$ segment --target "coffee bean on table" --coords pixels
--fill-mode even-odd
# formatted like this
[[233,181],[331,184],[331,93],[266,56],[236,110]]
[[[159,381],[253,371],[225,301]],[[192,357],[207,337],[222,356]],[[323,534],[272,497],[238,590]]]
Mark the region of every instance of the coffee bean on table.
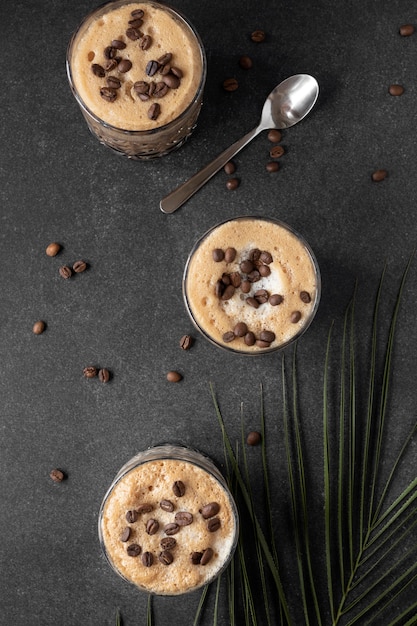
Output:
[[278,143],[280,142],[282,138],[282,134],[280,130],[276,129],[270,129],[267,135],[268,140],[273,143]]
[[251,33],[251,40],[256,43],[261,43],[264,41],[265,41],[266,36],[264,31],[259,29],[257,29]]
[[49,474],[51,479],[55,482],[59,483],[62,482],[65,478],[64,472],[61,470],[56,468],[56,469],[51,470],[50,474]]
[[276,145],[271,148],[269,153],[271,158],[278,158],[282,157],[285,151],[283,147],[280,145]]
[[271,173],[273,172],[277,172],[280,168],[280,164],[278,162],[274,161],[270,162],[269,161],[266,165],[266,170]]
[[105,368],[101,368],[98,372],[98,377],[101,383],[107,383],[110,379],[110,374],[109,370]]
[[236,167],[234,163],[235,162],[230,161],[224,165],[224,170],[227,175],[231,175],[236,171]]
[[415,32],[415,28],[414,25],[410,24],[404,24],[406,25],[402,25],[399,30],[400,35],[404,37],[410,36]]
[[242,55],[239,60],[239,64],[241,68],[247,70],[252,68],[253,64],[252,59],[247,55]]
[[261,441],[261,434],[256,431],[252,431],[248,433],[246,441],[248,445],[254,446],[259,444]]
[[229,92],[233,92],[237,90],[239,85],[237,79],[233,78],[228,78],[223,81],[223,86],[224,90]]
[[83,369],[83,374],[85,378],[94,378],[96,375],[97,377],[98,372],[97,368],[94,366],[88,366]]
[[397,84],[393,84],[389,86],[389,91],[390,95],[395,96],[401,96],[404,92],[404,87],[401,85]]
[[85,261],[81,260],[79,260],[74,263],[72,268],[75,273],[81,273],[85,271],[87,269],[87,265]]
[[168,372],[166,376],[168,382],[171,382],[176,383],[181,381],[182,380],[182,376],[179,372],[171,370],[171,371]]
[[59,273],[62,278],[67,279],[71,277],[72,273],[71,267],[64,265],[59,268]]
[[33,332],[35,335],[39,335],[43,333],[45,329],[45,322],[41,320],[38,321],[33,324]]
[[192,335],[185,334],[187,335],[183,335],[180,340],[180,348],[185,351],[190,349],[192,346],[193,340],[191,336]]
[[57,255],[60,251],[61,250],[61,246],[60,244],[56,242],[51,242],[47,247],[45,253],[46,251],[47,256],[53,257]]
[[375,182],[379,182],[384,180],[388,175],[388,171],[385,169],[379,169],[372,173],[372,180]]

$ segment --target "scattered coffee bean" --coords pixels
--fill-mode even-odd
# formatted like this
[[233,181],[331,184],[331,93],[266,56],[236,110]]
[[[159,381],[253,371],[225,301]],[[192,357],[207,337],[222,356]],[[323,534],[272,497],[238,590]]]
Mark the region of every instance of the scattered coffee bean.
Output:
[[248,433],[246,441],[248,445],[254,446],[258,445],[261,441],[261,434],[256,431],[252,431]]
[[138,513],[136,510],[132,509],[127,511],[125,516],[128,523],[133,523],[137,521],[138,517]]
[[204,519],[208,519],[214,516],[218,513],[220,509],[220,505],[216,502],[210,502],[202,507],[200,511],[201,514]]
[[84,377],[90,379],[90,378],[94,378],[98,373],[98,369],[94,366],[88,366],[83,369],[83,373]]
[[160,544],[161,548],[164,550],[171,550],[176,547],[177,542],[175,538],[173,537],[165,537],[161,539]]
[[107,80],[107,86],[113,89],[120,89],[122,84],[120,79],[115,76],[108,76],[106,80]]
[[282,138],[282,134],[280,130],[276,129],[272,129],[268,131],[267,138],[270,142],[274,143],[278,143],[280,142]]
[[154,121],[155,120],[159,117],[161,110],[160,105],[157,103],[153,103],[149,109],[148,112],[148,117],[149,119]]
[[120,541],[123,542],[127,542],[130,536],[131,532],[131,530],[129,526],[128,526],[124,528],[120,536]]
[[221,300],[225,301],[228,300],[232,298],[235,292],[235,288],[232,284],[228,284],[230,285],[227,285],[223,292],[222,297],[221,295]]
[[241,68],[247,70],[252,68],[253,64],[252,59],[247,55],[242,55],[239,60],[239,64]]
[[180,340],[180,348],[185,351],[190,349],[192,347],[193,341],[193,339],[190,334],[189,336],[187,333],[187,335],[183,335]]
[[109,382],[110,378],[110,374],[109,370],[105,368],[101,368],[98,372],[98,377],[100,381],[100,382],[105,383]]
[[147,520],[146,525],[146,530],[147,534],[152,535],[156,534],[158,532],[159,528],[159,522],[155,519],[151,518]]
[[269,161],[266,165],[266,170],[271,173],[279,171],[280,167],[280,165],[278,162],[274,161],[270,162]]
[[414,25],[410,24],[404,24],[406,25],[402,25],[399,30],[400,35],[404,37],[410,36],[415,32],[415,28]]
[[240,269],[243,273],[248,274],[253,271],[255,266],[254,266],[253,262],[249,259],[244,259],[239,265]]
[[144,17],[144,10],[142,9],[135,9],[131,11],[131,17],[135,19],[140,19]]
[[103,78],[105,75],[105,69],[100,65],[95,63],[91,65],[91,69],[94,75],[100,78]]
[[142,503],[136,508],[136,512],[139,514],[148,513],[152,511],[153,509],[153,505],[150,503]]
[[258,269],[258,271],[261,277],[266,277],[270,275],[271,274],[271,270],[268,265],[260,265]]
[[235,326],[233,330],[234,335],[237,337],[243,337],[247,334],[248,330],[246,323],[242,322],[238,322]]
[[136,28],[135,28],[131,26],[126,31],[126,35],[131,41],[135,41],[139,40],[142,36],[140,29]]
[[246,299],[246,303],[250,306],[256,309],[258,309],[260,305],[256,298],[252,297],[249,297]]
[[285,151],[282,145],[276,145],[271,148],[269,153],[271,158],[278,158],[282,157]]
[[395,96],[401,96],[404,92],[404,87],[401,85],[397,84],[393,84],[389,86],[389,91],[390,95]]
[[139,47],[144,51],[148,50],[151,47],[152,43],[152,38],[148,35],[143,35],[139,40]]
[[163,82],[171,89],[177,89],[180,85],[180,78],[171,73],[168,74],[163,76]]
[[158,558],[161,563],[168,566],[169,565],[174,561],[172,553],[168,550],[163,550],[160,554]]
[[217,248],[212,251],[212,257],[215,263],[216,262],[222,262],[224,259],[224,252],[222,249],[218,248]]
[[130,60],[128,59],[122,59],[118,64],[118,71],[121,73],[126,73],[132,68],[132,64]]
[[62,482],[65,478],[65,475],[63,471],[57,468],[50,471],[50,477],[54,482],[58,483]]
[[116,54],[117,51],[111,46],[107,46],[104,50],[104,57],[109,60],[115,58]]
[[159,63],[155,60],[150,60],[147,64],[145,70],[146,74],[151,77],[155,75],[158,70],[159,66]]
[[300,298],[302,302],[306,303],[306,304],[311,302],[311,298],[310,294],[306,291],[301,291],[300,294]]
[[271,306],[275,306],[280,305],[283,301],[284,299],[282,295],[276,294],[272,294],[269,298],[269,300],[268,301]]
[[175,496],[179,497],[183,497],[185,493],[186,487],[185,489],[185,485],[182,480],[178,480],[173,483],[172,489]]
[[254,296],[256,300],[257,300],[259,304],[264,304],[268,301],[269,297],[268,292],[264,289],[260,289],[255,292]]
[[262,330],[260,333],[260,337],[261,341],[265,341],[266,342],[271,343],[275,340],[276,336],[274,332],[272,331],[266,330]]
[[33,332],[35,335],[39,335],[43,333],[45,329],[45,322],[41,320],[38,321],[33,324]]
[[191,553],[191,557],[190,558],[193,565],[199,565],[203,554],[204,553],[195,551]]
[[122,50],[126,48],[126,44],[123,41],[116,39],[111,42],[111,46],[116,49],[118,50]]
[[153,96],[157,98],[162,98],[168,93],[169,89],[168,85],[164,82],[163,83],[162,81],[157,83],[155,89],[153,93]]
[[373,172],[372,176],[372,180],[375,182],[379,182],[384,180],[388,175],[388,171],[384,169],[380,169]]
[[231,175],[236,171],[236,167],[234,163],[235,162],[230,161],[224,165],[224,170],[227,175]]
[[215,532],[220,529],[221,523],[221,522],[219,518],[218,517],[214,517],[210,519],[207,524],[207,528],[209,532]]
[[270,343],[268,341],[260,340],[262,339],[257,339],[255,343],[257,347],[264,349],[264,348],[268,348],[270,347]]
[[228,92],[233,92],[237,90],[239,85],[237,79],[233,78],[228,78],[223,81],[223,89]]
[[151,552],[145,551],[141,557],[142,563],[145,567],[151,567],[153,563],[153,555]]
[[[106,61],[104,67],[105,71],[108,72],[112,71],[117,68],[118,62],[116,58],[113,58]],[[106,79],[109,87],[115,88],[117,89],[121,87],[121,82],[119,81],[120,85],[114,85],[109,83],[109,78],[116,78],[114,77],[109,77]]]
[[59,274],[62,278],[67,279],[71,277],[72,273],[72,271],[70,267],[65,265],[59,268]]
[[234,332],[232,331],[227,331],[227,332],[223,334],[222,338],[225,343],[228,343],[232,342],[235,338]]
[[251,331],[250,331],[245,335],[244,340],[245,344],[250,347],[251,346],[255,345],[256,339],[256,338],[253,332]]
[[51,242],[47,247],[45,251],[47,255],[47,256],[54,257],[59,253],[61,249],[61,245],[60,244],[56,242]]
[[214,554],[213,550],[210,548],[206,548],[203,552],[200,560],[200,564],[202,565],[206,565],[212,558]]
[[172,370],[168,372],[166,376],[168,382],[171,382],[176,383],[181,381],[182,380],[182,376],[178,371],[174,371]]
[[225,252],[224,255],[224,259],[226,262],[227,263],[231,263],[235,260],[237,253],[236,249],[232,247],[228,247]]
[[173,512],[175,507],[174,506],[174,505],[170,500],[164,499],[160,501],[159,505],[161,509],[167,512]]
[[300,320],[302,316],[300,311],[295,311],[291,313],[290,320],[293,323],[298,323]]
[[175,522],[180,526],[185,526],[189,525],[193,523],[193,514],[187,511],[180,511],[175,514]]
[[239,186],[240,182],[239,179],[235,178],[232,178],[227,181],[226,186],[228,190],[236,190]]
[[250,37],[253,42],[257,43],[261,43],[264,41],[265,41],[266,36],[264,31],[262,30],[258,29],[252,32]]
[[85,271],[87,269],[87,265],[85,261],[81,260],[79,260],[74,263],[72,268],[75,273],[81,273]]
[[133,543],[127,547],[126,551],[129,557],[136,557],[140,555],[141,551],[141,547],[139,544]]
[[102,87],[100,90],[100,94],[103,99],[111,103],[115,101],[117,97],[117,90],[114,89],[109,87]]
[[173,522],[168,524],[164,527],[164,531],[166,535],[171,536],[178,533],[180,529],[180,526],[176,523]]
[[242,280],[240,287],[241,287],[241,291],[245,294],[249,293],[251,289],[251,283],[247,280]]
[[230,284],[231,284],[236,288],[238,288],[241,284],[241,280],[242,280],[240,275],[239,272],[235,271],[237,272],[232,272],[229,277],[230,277]]
[[139,29],[142,25],[143,24],[143,20],[142,19],[138,17],[134,17],[134,18],[128,21],[129,25],[133,28]]

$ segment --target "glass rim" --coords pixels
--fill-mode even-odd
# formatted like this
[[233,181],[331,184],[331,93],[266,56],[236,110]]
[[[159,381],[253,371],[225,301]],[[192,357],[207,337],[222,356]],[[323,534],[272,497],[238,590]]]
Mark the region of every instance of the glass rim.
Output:
[[[164,4],[155,0],[108,0],[89,12],[81,21],[70,37],[66,52],[66,72],[71,91],[81,109],[91,117],[98,124],[110,130],[129,136],[147,136],[159,133],[166,130],[180,122],[188,113],[191,108],[197,103],[203,92],[207,76],[207,59],[205,49],[200,36],[194,26],[186,16],[179,10],[167,4]],[[83,26],[97,13],[104,12],[107,8],[126,5],[127,4],[150,4],[155,5],[164,9],[178,17],[186,24],[196,38],[200,52],[202,64],[201,78],[195,94],[188,105],[179,115],[169,122],[161,126],[146,130],[131,130],[112,125],[101,118],[92,111],[84,102],[74,84],[71,67],[71,53],[76,39]]]
[[[240,216],[229,218],[217,223],[204,232],[197,240],[194,244],[188,256],[183,274],[182,285],[182,291],[184,303],[188,314],[195,328],[213,345],[231,353],[252,357],[273,353],[282,350],[302,336],[307,331],[316,315],[319,305],[321,297],[321,274],[317,259],[310,245],[304,237],[295,229],[287,223],[278,218],[266,216],[246,215],[240,215]],[[265,348],[261,348],[252,351],[248,350],[235,348],[230,344],[221,343],[211,337],[207,331],[200,325],[196,319],[188,300],[187,291],[187,279],[189,267],[193,256],[205,239],[215,230],[225,224],[236,221],[242,221],[244,220],[253,220],[270,222],[280,226],[295,236],[302,244],[306,250],[313,266],[316,280],[316,291],[314,304],[306,322],[294,335],[284,342],[276,346]]]

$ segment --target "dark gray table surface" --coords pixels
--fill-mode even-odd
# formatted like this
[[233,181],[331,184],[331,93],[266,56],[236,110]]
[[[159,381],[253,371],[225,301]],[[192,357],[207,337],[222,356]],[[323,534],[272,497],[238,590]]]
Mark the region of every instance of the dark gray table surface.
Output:
[[[322,391],[327,336],[333,320],[336,343],[340,341],[344,313],[356,286],[358,400],[366,397],[373,303],[383,267],[387,265],[380,317],[383,347],[400,277],[416,244],[417,122],[417,35],[400,37],[400,24],[417,22],[416,5],[410,0],[333,0],[197,2],[178,0],[175,6],[186,14],[199,31],[207,52],[208,72],[204,104],[195,134],[179,151],[156,161],[134,162],[115,155],[90,135],[66,81],[65,56],[68,39],[84,15],[96,5],[91,1],[2,0],[0,11],[0,36],[2,41],[0,155],[0,581],[0,624],[57,626],[112,625],[119,608],[126,626],[146,623],[147,597],[120,580],[103,561],[96,530],[100,501],[119,467],[139,450],[162,441],[178,440],[206,452],[224,469],[222,439],[210,390],[212,382],[232,443],[240,438],[242,414],[245,431],[260,429],[260,388],[263,384],[267,449],[271,456],[274,521],[278,546],[285,552],[281,572],[295,624],[304,624],[294,550],[290,549],[291,517],[282,420],[281,353],[252,359],[225,353],[198,336],[183,306],[181,286],[183,267],[195,240],[216,222],[239,215],[266,215],[284,220],[301,233],[313,247],[321,269],[323,288],[321,304],[313,325],[298,343],[299,417],[305,451],[315,570],[324,569],[323,514]],[[257,124],[264,98],[279,81],[295,73],[313,73],[320,85],[320,96],[311,116],[282,136],[286,151],[278,173],[266,172],[270,144],[263,133],[235,158],[240,185],[234,192],[226,189],[227,175],[221,171],[173,216],[161,213],[158,203],[163,196]],[[382,465],[390,466],[415,420],[417,270],[413,263],[405,286],[393,359],[393,373]],[[153,605],[155,626],[192,624],[199,598],[198,592],[182,598],[155,598]],[[397,491],[415,477],[415,442],[399,468]],[[416,596],[416,585],[409,585],[394,603],[397,608],[372,623],[387,624]],[[79,259],[87,261],[89,270],[65,282],[58,274],[58,266]],[[84,379],[81,370],[90,364],[108,368],[113,376],[107,385]],[[250,472],[256,486],[262,481],[260,447],[247,449]],[[179,338],[188,332],[196,338],[191,351],[180,351]],[[53,240],[63,244],[59,257],[47,258],[44,249]],[[222,80],[235,76],[240,86],[233,94],[222,90]],[[65,471],[66,480],[56,485],[48,475],[55,466]],[[222,591],[218,624],[227,624],[227,601]],[[322,574],[322,584],[323,624],[331,624]],[[166,371],[179,370],[184,378],[178,385],[166,382]],[[253,68],[245,72],[237,63],[243,53],[253,58]],[[389,172],[386,180],[374,184],[370,174],[381,167]],[[248,35],[259,28],[268,36],[263,44],[253,43]],[[34,321],[45,319],[46,331],[38,337],[31,332]],[[401,97],[390,96],[387,87],[396,82],[406,89]],[[212,624],[213,591],[201,624]],[[329,409],[332,428],[338,420],[337,400]],[[334,358],[332,395],[336,392],[339,368]],[[412,528],[407,545],[413,547],[416,537]],[[263,506],[257,505],[259,518],[266,522]],[[291,361],[292,349],[283,351],[287,364]]]

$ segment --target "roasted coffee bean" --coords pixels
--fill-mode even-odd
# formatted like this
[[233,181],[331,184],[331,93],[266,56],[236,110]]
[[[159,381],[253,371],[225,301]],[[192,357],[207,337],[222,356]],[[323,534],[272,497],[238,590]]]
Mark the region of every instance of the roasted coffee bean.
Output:
[[161,81],[157,83],[155,89],[153,93],[154,97],[161,98],[165,96],[168,93],[169,89],[168,85],[165,82]]
[[116,49],[111,46],[107,46],[104,50],[104,57],[109,60],[115,58],[115,57],[117,53]]
[[263,263],[268,265],[272,263],[273,259],[273,258],[270,252],[266,251],[262,251],[260,255],[260,261]]
[[162,549],[165,550],[171,550],[176,547],[177,543],[176,539],[173,537],[165,537],[161,539],[160,544]]
[[109,87],[113,89],[120,89],[122,84],[120,80],[120,79],[115,76],[108,76],[106,80]]
[[131,528],[128,526],[124,528],[120,536],[120,541],[123,542],[127,542],[130,536],[131,532]]
[[402,25],[399,30],[400,35],[404,37],[410,36],[415,32],[415,28],[414,25],[410,24],[404,24],[406,25]]
[[167,512],[173,512],[175,507],[174,506],[174,505],[170,500],[164,499],[160,501],[159,505],[161,509]]
[[269,153],[271,158],[278,158],[282,157],[285,151],[284,148],[280,145],[276,145],[271,148]]
[[298,323],[300,320],[302,316],[300,311],[294,311],[291,313],[290,320],[293,323]]
[[210,561],[214,554],[213,550],[209,547],[204,550],[200,560],[200,564],[203,565],[205,565]]
[[144,51],[149,49],[151,47],[152,43],[152,38],[148,35],[143,35],[139,40],[139,45],[140,49]]
[[164,550],[159,554],[158,558],[161,563],[168,566],[172,563],[174,559],[172,553],[168,550]]
[[80,261],[76,261],[73,265],[72,268],[75,273],[80,273],[84,272],[87,268],[87,265],[85,261],[81,260],[78,260]]
[[141,9],[135,9],[131,11],[131,17],[135,19],[140,19],[144,17],[144,11]]
[[83,374],[85,378],[94,378],[98,373],[98,369],[94,366],[88,366],[83,369]]
[[165,54],[158,58],[157,61],[161,66],[163,66],[169,63],[171,63],[170,62],[172,58],[172,53],[165,53]]
[[118,62],[117,58],[113,58],[115,59],[110,59],[106,61],[104,68],[106,72],[108,72],[112,71],[117,68],[118,64]]
[[239,268],[240,266],[240,269],[243,273],[248,274],[254,270],[255,268],[254,264],[251,260],[247,259],[241,262]]
[[153,555],[151,552],[147,551],[145,552],[144,552],[141,558],[142,562],[142,564],[146,567],[151,567],[153,563]]
[[239,186],[240,182],[238,178],[232,178],[228,180],[226,184],[226,188],[231,191],[236,190]]
[[226,286],[230,285],[231,283],[230,275],[227,273],[223,273],[221,279],[222,283]]
[[189,336],[187,333],[187,335],[183,335],[180,340],[180,348],[185,351],[190,349],[192,347],[193,341],[193,339],[190,334]]
[[141,551],[141,547],[139,544],[133,543],[129,545],[126,550],[127,554],[132,557],[136,557],[140,555]]
[[306,291],[301,291],[300,294],[300,298],[302,302],[306,303],[306,304],[311,302],[311,298],[310,294]]
[[65,479],[65,475],[63,471],[59,469],[55,468],[56,469],[51,470],[49,475],[52,480],[57,483],[61,482]]
[[163,77],[171,72],[171,67],[169,64],[165,64],[167,65],[163,65],[160,69],[159,72]]
[[236,171],[236,167],[234,163],[231,161],[230,161],[224,165],[224,170],[227,175],[231,175]]
[[276,172],[280,169],[280,166],[278,162],[276,161],[271,161],[266,164],[266,170],[271,173]]
[[225,251],[224,256],[226,263],[231,263],[235,260],[237,253],[236,249],[232,247],[228,247]]
[[139,514],[148,513],[152,511],[153,509],[153,505],[150,503],[141,503],[136,509],[137,513]]
[[158,70],[159,66],[158,62],[155,60],[150,60],[147,64],[145,70],[146,74],[151,77],[155,75]]
[[216,502],[211,502],[206,505],[204,505],[200,511],[201,514],[204,519],[208,519],[214,516],[218,513],[220,509],[220,505]]
[[160,110],[160,105],[157,103],[153,103],[155,104],[152,104],[148,111],[148,118],[152,120],[156,120],[159,117],[161,109]]
[[271,271],[268,265],[260,265],[258,268],[259,273],[261,276],[262,277],[266,277],[270,275]]
[[140,18],[134,18],[130,20],[128,22],[131,28],[139,29],[142,25],[143,24],[143,20]]
[[258,445],[261,441],[261,435],[259,432],[255,431],[250,431],[247,436],[246,441],[248,445],[254,446]]
[[235,326],[233,330],[233,332],[236,337],[244,337],[248,330],[246,323],[242,322],[238,322]]
[[263,304],[267,302],[268,302],[269,297],[268,292],[264,289],[258,289],[254,294],[255,299],[260,303],[258,304]]
[[216,517],[214,517],[210,519],[207,524],[207,528],[209,532],[215,532],[220,529],[221,523],[220,518]]
[[128,523],[133,523],[137,521],[139,515],[137,510],[132,509],[127,511],[125,516]]
[[212,257],[215,262],[220,262],[224,260],[224,252],[222,249],[218,248],[217,248],[212,251]]
[[175,76],[181,79],[183,77],[183,73],[181,69],[174,66],[172,66],[171,69],[171,73]]
[[135,41],[139,40],[142,36],[142,34],[140,30],[136,28],[132,27],[129,27],[126,31],[126,35],[130,40]]
[[122,40],[116,39],[111,42],[112,49],[113,48],[118,50],[122,50],[126,48],[126,44]]
[[375,182],[379,182],[384,180],[388,175],[388,171],[384,169],[380,169],[373,172],[372,176],[372,180]]
[[251,33],[251,40],[256,43],[260,43],[264,41],[266,37],[265,33],[263,30],[257,29]]
[[193,565],[199,565],[203,554],[204,553],[195,551],[191,553],[191,555],[190,559]]
[[182,480],[178,480],[173,483],[172,489],[175,496],[179,497],[183,497],[185,493],[186,489],[185,485]]
[[275,340],[276,336],[274,332],[267,330],[262,330],[260,334],[260,339],[269,343],[271,343]]
[[159,523],[156,519],[152,518],[151,518],[147,520],[146,525],[146,530],[147,534],[152,535],[156,534],[158,532],[159,528]]
[[171,89],[177,89],[180,85],[180,78],[171,73],[168,74],[163,76],[163,82]]
[[133,88],[134,92],[138,95],[143,94],[147,94],[149,91],[149,85],[150,84],[145,81],[137,81],[133,84]]
[[256,346],[262,349],[268,348],[270,347],[270,343],[268,341],[260,340],[262,339],[257,339],[255,343],[256,343]]
[[232,272],[230,275],[230,283],[236,288],[238,288],[241,284],[241,275],[238,273],[240,272]]
[[216,282],[215,289],[215,295],[220,298],[223,294],[225,287],[224,283],[220,279]]
[[178,533],[180,529],[180,526],[176,523],[173,522],[168,524],[164,527],[164,531],[166,535],[171,536]]
[[284,299],[282,295],[278,294],[272,294],[269,298],[268,302],[269,302],[270,305],[275,306],[280,305],[283,301]]
[[232,284],[228,284],[230,285],[227,285],[221,297],[221,300],[225,301],[231,299],[233,296],[235,292],[235,288]]
[[71,277],[72,273],[72,271],[70,267],[65,265],[59,268],[59,273],[62,278],[67,279]]
[[182,379],[182,375],[177,371],[172,370],[168,372],[166,376],[168,382],[177,383],[181,381]]
[[56,242],[51,242],[47,247],[45,251],[48,257],[54,257],[60,252],[61,248],[60,244]]
[[244,340],[244,341],[247,346],[251,346],[255,345],[256,339],[256,338],[253,332],[251,331],[250,331],[245,335]]
[[227,331],[227,332],[223,334],[222,338],[225,343],[228,343],[232,342],[235,338],[234,332],[232,331]]
[[390,95],[395,96],[401,96],[404,92],[404,87],[401,85],[397,84],[393,84],[389,86],[389,91]]
[[270,142],[274,143],[278,143],[280,142],[282,138],[282,134],[280,130],[276,129],[272,129],[268,131],[267,137]]
[[94,75],[100,78],[103,78],[105,75],[105,71],[103,67],[100,65],[95,63],[91,65],[91,68]]
[[242,55],[239,59],[239,64],[241,68],[247,70],[252,68],[253,64],[252,59],[247,55]]
[[261,254],[261,250],[257,249],[259,248],[254,248],[249,251],[248,257],[256,266],[259,262]]
[[240,287],[242,292],[245,294],[249,293],[251,289],[251,283],[247,280],[242,280]]
[[237,90],[239,85],[237,79],[233,78],[229,78],[224,80],[222,84],[224,90],[229,92],[233,92]]
[[248,279],[250,283],[254,283],[259,281],[261,277],[260,273],[257,269],[253,269],[247,276],[247,280]]
[[45,322],[41,320],[34,322],[34,324],[32,330],[35,335],[39,335],[43,333],[45,329]]
[[100,89],[100,95],[105,101],[110,102],[110,103],[115,101],[117,97],[117,92],[115,89],[108,87],[103,87],[101,88]]
[[185,526],[190,525],[193,521],[193,514],[189,512],[185,511],[180,511],[175,514],[175,522],[180,526]]
[[132,64],[130,60],[126,59],[122,59],[118,65],[118,71],[121,73],[125,73],[129,71],[132,67]]
[[101,368],[98,372],[98,377],[100,381],[100,382],[105,383],[109,382],[110,378],[110,374],[109,370],[105,368]]
[[260,308],[258,307],[260,306],[258,301],[253,297],[249,297],[246,299],[246,303],[250,306],[256,309]]
[[149,84],[149,88],[148,95],[151,96],[154,94],[156,87],[156,83],[152,81]]

